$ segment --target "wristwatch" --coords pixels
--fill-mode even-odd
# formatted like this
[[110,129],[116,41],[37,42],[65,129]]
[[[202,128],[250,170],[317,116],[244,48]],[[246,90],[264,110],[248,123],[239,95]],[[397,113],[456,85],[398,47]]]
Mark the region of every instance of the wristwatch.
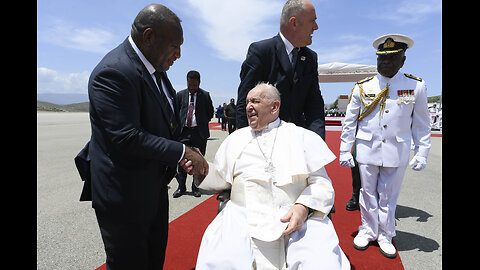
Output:
[[311,208],[308,208],[308,212],[307,219],[311,217],[314,213],[315,210]]

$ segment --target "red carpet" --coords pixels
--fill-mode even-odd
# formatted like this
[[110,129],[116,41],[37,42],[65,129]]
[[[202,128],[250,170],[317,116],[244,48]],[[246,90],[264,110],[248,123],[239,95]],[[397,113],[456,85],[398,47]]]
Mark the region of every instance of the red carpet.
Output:
[[169,223],[169,235],[166,253],[166,258],[164,266],[164,270],[178,270],[183,269],[187,270],[194,269],[203,233],[206,229],[208,225],[216,216],[218,206],[218,202],[216,199],[216,194],[202,203],[176,219]]
[[328,126],[342,126],[342,124],[340,120],[329,120],[326,116],[325,125]]
[[[335,199],[336,213],[332,214],[332,220],[340,242],[340,246],[350,261],[352,270],[364,270],[386,269],[391,270],[404,269],[399,255],[394,259],[385,258],[379,251],[379,247],[376,243],[364,251],[359,251],[354,248],[352,244],[354,236],[358,233],[358,227],[361,223],[360,216],[360,211],[347,211],[344,206],[351,196],[352,189],[350,169],[340,166],[337,158],[326,167],[328,174],[332,181],[335,192]],[[190,270],[194,269],[197,255],[203,233],[216,214],[218,203],[215,195],[171,222],[169,226],[169,235],[164,270]],[[327,131],[326,136],[326,141],[329,147],[338,158],[339,154],[340,138],[341,131]],[[105,265],[103,265],[96,270],[106,270]]]
[[[218,202],[215,194],[202,203],[193,208],[186,213],[169,223],[169,233],[166,253],[166,257],[164,265],[164,270],[189,270],[194,269],[201,241],[203,234],[207,227],[217,214]],[[106,270],[106,264],[103,265],[95,270]]]
[[221,130],[221,123],[215,122],[209,122],[209,129],[212,130]]

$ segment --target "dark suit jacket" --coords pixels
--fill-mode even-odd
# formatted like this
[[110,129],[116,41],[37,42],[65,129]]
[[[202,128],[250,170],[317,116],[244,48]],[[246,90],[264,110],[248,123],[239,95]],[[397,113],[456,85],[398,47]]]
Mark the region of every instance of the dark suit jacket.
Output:
[[[183,145],[177,141],[180,131],[172,129],[178,124],[178,119],[170,120],[167,114],[167,100],[161,96],[151,76],[135,52],[127,39],[106,55],[91,73],[88,85],[91,127],[92,131],[89,148],[92,197],[92,206],[96,209],[107,212],[112,215],[119,215],[132,221],[143,221],[151,219],[158,211],[159,204],[168,214],[167,184],[173,178],[177,164],[183,152]],[[174,91],[167,78],[165,84]]]
[[249,91],[259,82],[268,82],[276,86],[281,94],[280,118],[288,122],[292,122],[297,125],[313,131],[325,139],[325,125],[324,102],[319,88],[318,77],[317,53],[306,47],[301,48],[298,55],[295,73],[294,73],[286,51],[285,46],[279,34],[272,38],[252,43],[249,48],[246,59],[242,65],[240,75],[241,82],[238,89],[237,106],[237,124],[239,129],[248,125],[246,114],[246,97]]
[[[205,140],[210,137],[209,127],[208,124],[213,116],[214,112],[213,104],[210,96],[208,92],[200,88],[199,88],[196,93],[195,116],[198,128],[199,133],[201,138]],[[189,105],[189,96],[188,89],[185,89],[178,92],[176,96],[175,102],[177,107],[179,111],[180,124],[181,130],[185,126]]]

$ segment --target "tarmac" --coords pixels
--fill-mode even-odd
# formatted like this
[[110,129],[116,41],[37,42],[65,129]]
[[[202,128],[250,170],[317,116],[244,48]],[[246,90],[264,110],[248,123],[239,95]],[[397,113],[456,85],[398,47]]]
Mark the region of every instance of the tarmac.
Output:
[[[83,185],[74,164],[73,159],[89,140],[91,131],[88,113],[46,112],[37,112],[37,269],[46,270],[63,269],[95,269],[105,263],[105,256],[103,244],[91,202],[80,202],[79,199]],[[428,159],[428,165],[424,170],[417,172],[407,168],[396,210],[397,235],[394,239],[405,269],[441,269],[442,263],[442,137],[432,137],[432,145]],[[172,195],[178,185],[175,179],[169,185],[170,206],[169,220],[172,221],[211,196],[211,194],[204,194],[199,198],[187,194],[173,200]],[[207,144],[206,159],[212,161],[219,146],[228,135],[228,131],[210,130],[211,135]],[[192,176],[187,178],[187,192],[191,186]]]

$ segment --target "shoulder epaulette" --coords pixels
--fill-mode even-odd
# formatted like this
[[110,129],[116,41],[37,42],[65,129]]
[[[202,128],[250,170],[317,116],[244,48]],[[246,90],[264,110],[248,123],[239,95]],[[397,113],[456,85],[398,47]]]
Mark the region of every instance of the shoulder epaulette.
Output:
[[422,81],[422,79],[414,76],[413,75],[404,73],[405,76],[409,78],[414,79],[418,81]]
[[370,80],[374,78],[376,76],[370,76],[372,77],[368,77],[357,82],[357,84],[361,84]]

